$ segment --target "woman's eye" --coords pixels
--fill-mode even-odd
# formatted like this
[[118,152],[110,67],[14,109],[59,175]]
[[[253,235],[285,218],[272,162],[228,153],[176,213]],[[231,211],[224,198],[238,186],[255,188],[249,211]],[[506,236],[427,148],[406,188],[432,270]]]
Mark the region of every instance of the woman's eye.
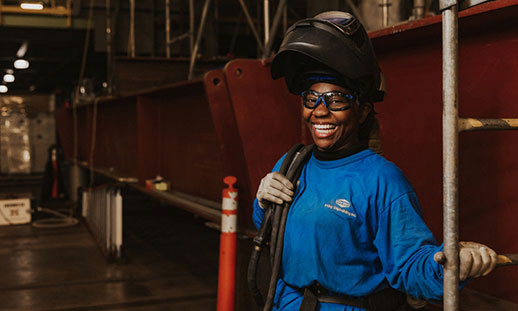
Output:
[[331,98],[329,101],[330,103],[335,104],[341,104],[346,102],[344,98],[336,97],[335,98]]

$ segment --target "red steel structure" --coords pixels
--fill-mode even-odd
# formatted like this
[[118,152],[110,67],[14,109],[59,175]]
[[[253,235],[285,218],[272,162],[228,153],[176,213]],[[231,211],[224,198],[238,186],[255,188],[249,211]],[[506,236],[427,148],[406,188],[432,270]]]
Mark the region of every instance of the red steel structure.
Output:
[[[294,144],[301,141],[310,143],[310,138],[300,117],[301,109],[300,98],[288,93],[283,80],[271,81],[268,60],[238,60],[230,61],[224,68],[208,72],[203,79],[178,83],[121,98],[98,101],[96,115],[93,105],[78,107],[79,143],[78,162],[90,160],[94,116],[96,139],[92,166],[112,176],[139,178],[137,188],[165,200],[167,196],[144,189],[144,181],[160,175],[171,182],[171,188],[204,205],[220,201],[221,179],[227,175],[237,176],[239,193],[239,226],[241,231],[251,231],[251,204],[260,180],[272,167],[276,160]],[[419,195],[426,220],[438,240],[442,241],[442,155],[441,16],[435,16],[370,33],[387,85],[385,102],[374,105],[381,125],[382,143],[386,157],[397,164],[408,177]],[[518,0],[499,0],[474,7],[459,13],[459,85],[460,115],[484,118],[518,117]],[[471,132],[460,134],[459,172],[461,240],[474,240],[491,246],[499,253],[517,253],[518,239],[514,238],[514,217],[517,212],[518,193],[515,181],[518,176],[518,132]],[[510,302],[518,303],[518,269],[511,267],[496,269],[490,276],[469,282],[469,287]],[[61,109],[56,112],[58,133],[68,161],[73,159],[72,109]],[[214,222],[219,222],[221,212],[173,202]]]

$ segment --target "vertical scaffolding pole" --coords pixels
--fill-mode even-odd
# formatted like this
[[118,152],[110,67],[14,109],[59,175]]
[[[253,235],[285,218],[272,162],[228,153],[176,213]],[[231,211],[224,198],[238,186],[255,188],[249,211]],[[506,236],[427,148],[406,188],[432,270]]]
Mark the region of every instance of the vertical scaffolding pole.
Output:
[[269,57],[270,52],[272,48],[273,42],[275,38],[278,27],[279,27],[282,15],[286,6],[287,0],[280,0],[274,16],[274,19],[272,25],[271,24],[270,36],[269,40],[265,43],[265,48],[263,54],[263,58],[265,58]]
[[66,4],[67,16],[67,26],[69,29],[72,25],[72,21],[71,16],[72,13],[71,8],[71,0],[67,0]]
[[106,0],[106,40],[107,62],[107,89],[108,95],[112,95],[112,58],[112,39],[111,16],[111,0]]
[[413,8],[413,14],[415,19],[423,19],[425,14],[425,0],[414,0],[413,3],[414,7]]
[[135,0],[130,0],[130,32],[128,45],[129,53],[128,53],[130,57],[135,57]]
[[170,47],[170,38],[171,40],[170,31],[170,0],[165,0],[165,32],[166,40],[165,38],[166,50],[166,57],[170,59],[171,54]]
[[384,27],[388,27],[390,18],[389,17],[389,8],[391,5],[390,0],[381,0],[381,4],[380,5],[382,9],[382,26]]
[[190,54],[192,55],[194,48],[194,24],[195,20],[194,9],[194,0],[189,0],[189,32],[190,38],[189,36],[190,48]]
[[458,225],[458,22],[456,1],[441,0],[443,35],[443,138],[443,199],[444,203],[443,218],[444,252],[446,259],[444,266],[444,311],[457,311],[459,307],[459,248]]
[[270,37],[269,30],[270,25],[269,18],[269,0],[265,0],[263,1],[264,19],[264,46],[266,46],[268,42]]
[[195,66],[196,58],[203,33],[204,28],[207,16],[208,10],[209,9],[211,0],[205,0],[204,7],[203,7],[201,19],[199,28],[197,34],[196,41],[193,50],[191,54],[190,64],[189,68],[188,79],[191,80],[193,76],[194,66]]
[[287,21],[288,23],[287,16],[287,4],[283,9],[283,33],[286,33],[287,29]]
[[250,15],[247,7],[243,0],[238,0],[241,6],[242,10],[245,15],[246,19],[259,48],[260,48],[261,52],[265,51],[264,50],[264,46],[261,41],[257,30]]

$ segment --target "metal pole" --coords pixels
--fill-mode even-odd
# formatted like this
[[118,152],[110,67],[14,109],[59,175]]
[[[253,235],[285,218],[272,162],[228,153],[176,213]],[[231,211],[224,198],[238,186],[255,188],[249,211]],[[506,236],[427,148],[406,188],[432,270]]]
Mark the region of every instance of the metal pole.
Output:
[[283,17],[283,33],[286,33],[287,29],[287,21],[288,23],[287,18],[287,4],[283,9],[283,14],[282,19]]
[[208,10],[210,5],[211,0],[205,0],[204,7],[203,7],[201,19],[200,24],[197,35],[196,41],[191,56],[189,69],[188,78],[190,81],[192,78],[194,69],[196,58],[204,28]]
[[67,26],[69,29],[72,25],[71,14],[71,0],[67,0],[66,4],[67,14]]
[[489,130],[518,130],[518,119],[489,119],[467,118],[459,118],[459,131],[466,131]]
[[388,27],[389,23],[389,6],[391,6],[391,3],[388,1],[390,0],[381,0],[382,14],[382,26],[384,27]]
[[265,49],[263,54],[263,58],[269,57],[269,56],[273,43],[278,27],[280,23],[281,18],[284,7],[286,7],[287,0],[280,0],[274,18],[271,28],[270,35],[271,33],[270,40],[269,39],[265,46]]
[[131,57],[135,57],[135,6],[135,0],[130,0],[130,26],[129,47],[129,56]]
[[266,46],[268,42],[270,37],[269,30],[270,25],[269,20],[269,0],[265,0],[263,1],[264,21],[264,45]]
[[[458,225],[458,30],[457,7],[455,0],[442,12],[443,28],[443,147],[443,198],[444,202],[443,219],[444,251],[446,259],[444,266],[444,311],[457,311],[459,307],[459,248]],[[442,8],[446,1],[441,0]]]
[[194,9],[194,0],[189,0],[189,21],[190,47],[190,54],[192,55],[194,48],[194,24],[195,20]]
[[243,12],[241,12],[238,18],[238,21],[233,34],[230,45],[228,50],[228,54],[232,54],[235,47],[236,42],[239,31],[243,16]]
[[111,0],[106,0],[106,38],[107,60],[107,89],[108,95],[112,96],[112,39],[111,16]]
[[361,14],[356,6],[352,1],[353,0],[346,0],[346,2],[349,7],[355,16],[360,22],[364,27],[367,27],[367,24],[363,18],[362,14]]
[[255,25],[254,27],[253,21],[250,15],[245,3],[244,4],[244,0],[239,0],[239,2],[242,8],[242,10],[245,15],[247,21],[251,30],[258,45],[261,51],[264,51],[264,47],[257,31]]
[[425,0],[414,0],[414,4],[413,13],[415,19],[422,19],[424,18],[425,10]]
[[166,37],[165,41],[166,45],[166,57],[170,59],[171,54],[170,47],[170,37],[171,39],[170,32],[170,0],[165,0],[165,32]]

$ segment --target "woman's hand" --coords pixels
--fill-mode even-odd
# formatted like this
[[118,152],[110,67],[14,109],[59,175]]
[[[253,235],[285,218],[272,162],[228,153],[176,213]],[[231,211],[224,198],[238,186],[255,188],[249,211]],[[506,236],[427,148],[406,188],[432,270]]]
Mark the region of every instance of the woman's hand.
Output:
[[[497,263],[497,255],[495,251],[488,247],[482,244],[474,242],[459,242],[460,249],[459,256],[460,263],[459,268],[459,277],[462,282],[468,278],[475,278],[489,274],[495,267]],[[441,264],[445,262],[444,252],[439,252],[434,255],[435,261]]]
[[261,180],[256,197],[257,197],[259,205],[263,210],[266,206],[266,202],[271,202],[277,204],[282,204],[285,202],[291,202],[294,194],[293,190],[294,190],[293,184],[284,176],[278,172],[273,172],[268,174]]

